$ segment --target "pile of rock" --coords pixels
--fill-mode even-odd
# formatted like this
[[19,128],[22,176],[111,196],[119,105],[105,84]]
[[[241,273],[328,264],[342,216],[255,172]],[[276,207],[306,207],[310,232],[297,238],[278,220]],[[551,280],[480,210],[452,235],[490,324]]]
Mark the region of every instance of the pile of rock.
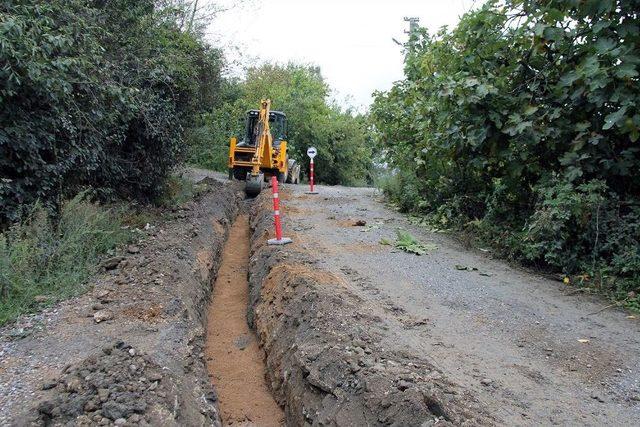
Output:
[[41,402],[38,406],[34,421],[34,425],[141,425],[170,425],[175,423],[179,397],[176,392],[177,388],[171,378],[163,373],[162,368],[152,362],[148,357],[138,354],[134,348],[121,341],[112,346],[105,347],[101,353],[89,357],[76,366],[66,368],[60,378],[56,381],[43,384],[43,389],[51,389],[51,398]]

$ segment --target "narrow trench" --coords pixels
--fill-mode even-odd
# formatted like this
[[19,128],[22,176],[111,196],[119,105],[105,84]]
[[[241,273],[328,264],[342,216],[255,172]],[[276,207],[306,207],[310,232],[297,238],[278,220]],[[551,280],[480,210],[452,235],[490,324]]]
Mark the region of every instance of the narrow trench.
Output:
[[208,309],[206,346],[205,351],[208,373],[217,391],[223,425],[272,427],[283,425],[284,415],[271,394],[265,379],[266,370],[263,353],[253,331],[249,329],[246,319],[248,300],[248,284],[247,277],[250,247],[249,240],[249,227],[247,215],[240,214],[232,226],[222,256],[222,261],[213,290],[213,297]]

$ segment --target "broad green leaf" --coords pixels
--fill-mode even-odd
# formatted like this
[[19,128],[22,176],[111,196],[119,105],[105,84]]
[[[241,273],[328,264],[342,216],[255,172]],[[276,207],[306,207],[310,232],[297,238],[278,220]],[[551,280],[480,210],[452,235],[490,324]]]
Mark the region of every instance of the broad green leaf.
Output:
[[602,129],[605,130],[611,129],[615,124],[623,118],[626,112],[627,108],[626,105],[615,112],[608,114],[605,118],[605,122]]
[[637,77],[639,74],[634,64],[627,62],[625,62],[615,68],[615,75],[619,78],[623,79],[624,78],[630,78]]
[[591,124],[587,121],[584,121],[576,123],[575,128],[576,131],[583,132],[589,128]]
[[594,24],[592,28],[592,31],[596,34],[603,30],[604,29],[609,27],[610,25],[610,21],[606,20],[603,19]]
[[578,80],[579,78],[578,74],[574,71],[570,71],[562,76],[560,79],[560,83],[564,86],[567,87],[571,86],[574,82]]
[[525,109],[524,111],[524,115],[527,116],[534,114],[538,109],[540,107],[532,105],[528,105]]
[[593,75],[597,73],[599,66],[598,60],[596,56],[589,56],[581,63],[580,70],[583,75],[588,77]]
[[596,50],[599,54],[604,54],[615,48],[617,44],[615,41],[609,38],[604,37],[598,39],[595,44]]

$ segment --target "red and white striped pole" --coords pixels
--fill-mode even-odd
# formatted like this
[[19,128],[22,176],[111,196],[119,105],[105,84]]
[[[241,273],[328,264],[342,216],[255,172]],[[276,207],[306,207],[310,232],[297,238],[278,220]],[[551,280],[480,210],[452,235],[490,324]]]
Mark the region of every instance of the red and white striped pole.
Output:
[[313,193],[314,191],[314,161],[312,157],[310,160],[310,193]]
[[274,218],[275,229],[276,237],[275,239],[269,239],[267,243],[270,245],[282,245],[293,242],[290,238],[282,238],[282,230],[280,214],[280,208],[278,186],[278,182],[276,177],[272,175],[271,181],[273,196]]
[[310,187],[310,191],[306,193],[309,194],[318,194],[318,193],[314,188],[314,178],[315,180],[314,171],[314,158],[317,154],[317,149],[314,147],[309,147],[307,151],[307,155],[309,156],[310,160],[310,172],[309,177]]

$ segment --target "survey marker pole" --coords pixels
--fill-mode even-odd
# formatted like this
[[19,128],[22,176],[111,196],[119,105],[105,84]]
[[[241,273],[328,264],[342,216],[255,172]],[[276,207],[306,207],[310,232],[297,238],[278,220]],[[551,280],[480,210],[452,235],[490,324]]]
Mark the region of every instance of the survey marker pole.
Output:
[[282,230],[280,214],[280,208],[278,186],[278,182],[276,177],[272,175],[271,181],[273,197],[274,217],[274,221],[276,237],[275,239],[270,239],[266,242],[270,245],[284,245],[290,243],[292,243],[292,239],[284,237],[282,237]]

